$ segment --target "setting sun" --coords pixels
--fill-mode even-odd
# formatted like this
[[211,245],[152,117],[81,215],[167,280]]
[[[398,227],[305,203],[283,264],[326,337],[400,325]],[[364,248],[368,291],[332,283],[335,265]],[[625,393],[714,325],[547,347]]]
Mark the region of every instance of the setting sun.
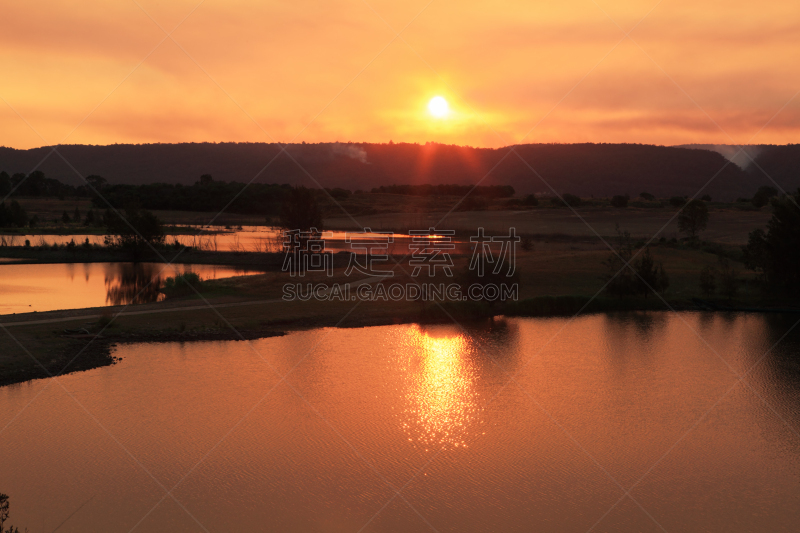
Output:
[[442,96],[436,96],[430,100],[428,104],[428,109],[431,114],[432,115],[437,118],[442,118],[448,115],[449,111],[449,106],[447,102]]

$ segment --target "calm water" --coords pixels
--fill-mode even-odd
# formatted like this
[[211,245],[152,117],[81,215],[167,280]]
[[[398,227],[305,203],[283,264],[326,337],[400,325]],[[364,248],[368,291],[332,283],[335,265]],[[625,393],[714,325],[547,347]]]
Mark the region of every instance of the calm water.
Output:
[[[800,515],[800,393],[799,336],[791,334],[747,375],[750,388],[733,377],[750,369],[791,326],[789,317],[655,313],[566,319],[513,319],[468,329],[406,325],[343,330],[321,329],[252,342],[129,345],[118,348],[119,365],[62,377],[59,383],[36,381],[0,389],[0,490],[11,495],[13,523],[42,531],[105,532],[254,531],[419,532],[604,531],[797,531]],[[397,498],[390,485],[403,490]]]
[[[247,226],[234,230],[219,226],[207,226],[202,233],[195,235],[168,235],[164,241],[169,244],[178,243],[182,245],[208,251],[261,252],[283,252],[283,242],[282,229],[266,226]],[[95,245],[104,245],[106,235],[0,235],[0,244],[11,246],[24,246],[26,239],[33,246],[65,245],[73,241],[79,245],[87,241]],[[364,253],[364,249],[352,247],[346,240],[348,233],[343,231],[326,231],[324,237],[326,250],[334,252],[343,251],[351,251],[357,253]],[[393,254],[404,254],[408,252],[411,241],[408,234],[392,234],[392,243],[388,245],[387,252]],[[470,243],[453,240],[457,251],[462,253],[470,251]],[[421,230],[428,229],[421,226]]]
[[203,280],[222,278],[258,272],[229,266],[143,263],[93,263],[71,264],[0,264],[0,315],[9,314],[116,305],[157,301],[162,296],[159,291],[167,277],[173,277],[189,271],[197,273]]

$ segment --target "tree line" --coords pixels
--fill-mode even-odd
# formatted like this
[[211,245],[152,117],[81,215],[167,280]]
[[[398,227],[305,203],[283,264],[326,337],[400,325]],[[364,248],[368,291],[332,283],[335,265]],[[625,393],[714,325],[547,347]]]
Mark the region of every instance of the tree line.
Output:
[[372,189],[371,193],[378,193],[417,196],[457,196],[464,197],[468,195],[486,198],[509,198],[514,195],[515,189],[509,185],[490,185],[486,186],[460,185],[453,184],[439,185],[426,184],[416,185],[398,185],[395,184],[387,186],[380,186]]
[[12,193],[16,196],[45,197],[57,197],[62,199],[66,197],[85,197],[90,196],[90,188],[84,185],[78,187],[63,183],[54,178],[47,178],[43,172],[37,170],[29,174],[17,173],[10,175],[4,171],[0,172],[0,197],[4,197]]

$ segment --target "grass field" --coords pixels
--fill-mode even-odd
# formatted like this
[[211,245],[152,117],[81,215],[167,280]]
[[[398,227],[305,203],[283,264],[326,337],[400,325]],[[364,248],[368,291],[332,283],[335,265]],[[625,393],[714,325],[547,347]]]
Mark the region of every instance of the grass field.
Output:
[[[654,237],[679,238],[676,216],[678,209],[674,207],[642,207],[612,208],[607,201],[592,200],[590,204],[573,210],[565,207],[554,207],[545,201],[536,208],[508,208],[503,204],[508,200],[494,200],[485,211],[449,211],[461,199],[454,197],[431,198],[382,194],[358,194],[341,201],[338,208],[330,199],[324,200],[326,229],[357,230],[364,227],[382,231],[391,230],[405,232],[410,229],[426,229],[433,226],[465,233],[475,232],[478,227],[484,227],[487,232],[506,233],[510,227],[516,228],[517,233],[541,237],[542,242],[548,236],[566,236],[586,239],[583,243],[594,242],[602,244],[596,235],[608,238],[615,235],[617,225],[637,239]],[[743,245],[752,229],[764,228],[771,215],[769,208],[754,209],[750,205],[711,203],[708,228],[700,235],[705,241]],[[41,222],[38,232],[78,233],[101,232],[101,228],[87,228],[81,223],[64,224],[60,219],[65,210],[71,217],[77,207],[83,215],[93,206],[88,199],[19,198],[19,202],[30,216],[37,215]],[[277,217],[228,213],[181,211],[154,211],[166,225],[179,224],[203,225],[212,223],[223,226],[256,225],[276,224]]]

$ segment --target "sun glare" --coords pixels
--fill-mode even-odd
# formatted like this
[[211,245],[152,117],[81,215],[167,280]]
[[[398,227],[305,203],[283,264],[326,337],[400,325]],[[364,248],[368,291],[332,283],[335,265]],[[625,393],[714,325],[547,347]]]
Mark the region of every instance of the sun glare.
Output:
[[449,106],[447,102],[442,96],[436,96],[430,100],[428,104],[428,109],[431,114],[432,115],[437,118],[442,118],[446,116],[449,112]]

